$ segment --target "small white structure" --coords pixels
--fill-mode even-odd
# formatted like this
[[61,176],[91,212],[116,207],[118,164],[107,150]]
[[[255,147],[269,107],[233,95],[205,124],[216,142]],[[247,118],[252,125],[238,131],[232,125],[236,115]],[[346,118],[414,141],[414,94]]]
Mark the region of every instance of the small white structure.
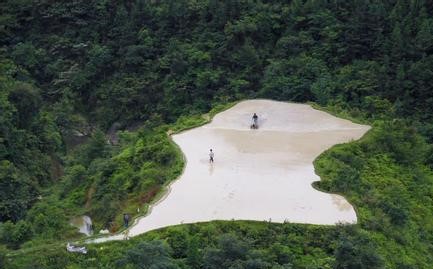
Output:
[[68,242],[66,248],[68,252],[75,252],[85,254],[87,254],[87,250],[86,247],[82,246],[84,247],[75,246],[73,245]]

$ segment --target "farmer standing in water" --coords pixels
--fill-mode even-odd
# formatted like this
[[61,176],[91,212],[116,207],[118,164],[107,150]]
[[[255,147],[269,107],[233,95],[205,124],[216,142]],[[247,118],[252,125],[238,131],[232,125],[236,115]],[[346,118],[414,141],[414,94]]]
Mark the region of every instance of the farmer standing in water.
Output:
[[212,149],[210,149],[209,157],[211,158],[209,160],[212,164],[214,161],[214,154]]
[[258,127],[258,117],[256,113],[254,113],[253,118],[252,116],[253,122],[252,128],[257,129]]

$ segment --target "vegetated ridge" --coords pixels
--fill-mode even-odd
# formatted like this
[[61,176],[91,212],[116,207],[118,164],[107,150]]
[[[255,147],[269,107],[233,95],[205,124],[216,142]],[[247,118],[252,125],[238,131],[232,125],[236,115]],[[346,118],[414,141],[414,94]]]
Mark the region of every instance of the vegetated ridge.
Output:
[[[0,4],[0,243],[0,265],[9,268],[137,267],[147,263],[166,268],[324,268],[431,268],[433,248],[432,184],[433,98],[432,79],[433,75],[433,4],[429,1],[327,1],[323,0],[263,1],[238,0],[228,1],[104,1],[9,1]],[[149,234],[127,243],[112,243],[101,249],[92,246],[88,256],[68,256],[63,247],[63,240],[77,238],[77,233],[68,223],[70,217],[85,213],[93,217],[96,229],[120,229],[122,213],[143,210],[168,181],[173,180],[182,170],[182,158],[165,133],[174,126],[193,126],[203,121],[200,115],[220,104],[256,97],[303,102],[312,101],[338,115],[370,123],[374,129],[361,141],[332,148],[316,160],[316,168],[323,180],[315,186],[324,190],[341,193],[357,208],[360,223],[354,226],[320,227],[307,225],[222,222],[171,228]],[[105,136],[120,129],[119,139]]]

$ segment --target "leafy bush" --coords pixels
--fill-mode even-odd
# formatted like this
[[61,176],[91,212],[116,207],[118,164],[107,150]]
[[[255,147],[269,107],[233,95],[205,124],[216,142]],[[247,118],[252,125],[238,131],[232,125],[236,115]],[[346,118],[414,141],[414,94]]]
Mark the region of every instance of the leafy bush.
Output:
[[171,258],[169,253],[170,249],[160,241],[151,241],[149,242],[143,242],[132,248],[126,251],[124,257],[118,260],[116,264],[118,268],[129,268],[152,269],[172,269],[179,268],[174,262]]
[[11,248],[19,248],[20,244],[28,240],[32,237],[32,233],[33,233],[31,224],[25,221],[21,220],[15,224],[9,221],[4,223],[0,225],[0,242],[6,245]]

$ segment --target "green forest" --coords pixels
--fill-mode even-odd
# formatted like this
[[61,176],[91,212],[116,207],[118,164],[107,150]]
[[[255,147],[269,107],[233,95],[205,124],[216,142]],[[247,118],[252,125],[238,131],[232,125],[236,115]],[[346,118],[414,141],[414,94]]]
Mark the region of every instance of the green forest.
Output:
[[[433,268],[433,2],[428,0],[134,0],[52,1],[48,0],[3,0],[0,4],[0,268],[141,268],[145,269],[198,268],[266,269],[315,268],[355,269],[394,268],[404,269]],[[69,222],[72,217],[84,214],[91,215],[95,230],[108,229],[112,232],[121,231],[123,211],[143,215],[150,204],[163,194],[166,185],[180,175],[185,164],[182,154],[166,133],[177,132],[206,123],[214,115],[241,100],[260,98],[313,104],[317,108],[337,116],[368,124],[373,127],[361,140],[336,146],[323,153],[315,162],[316,172],[322,179],[313,186],[323,191],[342,194],[357,210],[358,223],[354,225],[321,226],[304,224],[239,221],[220,221],[176,226],[150,232],[127,241],[88,245],[88,255],[66,252],[66,242],[84,238]]]

